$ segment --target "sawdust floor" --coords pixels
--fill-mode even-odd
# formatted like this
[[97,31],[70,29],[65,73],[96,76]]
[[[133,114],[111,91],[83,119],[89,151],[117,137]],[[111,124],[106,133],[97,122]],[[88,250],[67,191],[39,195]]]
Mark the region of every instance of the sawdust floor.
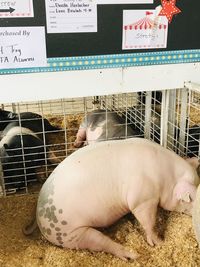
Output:
[[163,244],[154,248],[149,247],[144,238],[144,234],[142,228],[132,216],[128,215],[123,218],[114,225],[103,231],[113,239],[122,244],[131,250],[135,250],[142,256],[136,261],[124,262],[113,256],[102,252],[94,253],[87,251],[76,251],[55,247],[43,239],[37,230],[32,237],[25,237],[21,230],[24,225],[31,220],[31,214],[36,203],[37,195],[30,195],[26,196],[13,196],[0,199],[0,267],[52,267],[56,266],[61,267],[88,267],[92,266],[99,267],[109,266],[118,267],[134,266],[141,267],[160,267],[177,267],[181,266],[188,267],[193,267],[200,266],[200,252],[193,231],[191,217],[167,211],[159,210],[158,217],[158,230],[161,235],[164,231],[164,239]]

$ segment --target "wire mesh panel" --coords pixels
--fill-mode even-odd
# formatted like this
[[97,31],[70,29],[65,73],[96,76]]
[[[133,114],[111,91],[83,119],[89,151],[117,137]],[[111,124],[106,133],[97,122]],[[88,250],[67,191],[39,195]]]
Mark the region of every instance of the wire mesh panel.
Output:
[[173,105],[169,105],[169,112],[171,115],[171,117],[168,117],[167,143],[167,147],[176,151],[179,155],[189,157],[200,157],[199,151],[200,129],[200,104],[199,100],[200,96],[200,92],[192,90],[185,88],[182,89],[170,91],[171,97],[173,97]]
[[1,190],[6,195],[13,193],[20,193],[37,191],[41,184],[48,176],[59,162],[63,160],[66,156],[74,151],[73,142],[80,122],[85,109],[90,110],[93,108],[92,102],[93,98],[81,98],[77,99],[64,99],[48,101],[42,101],[26,103],[21,103],[2,105],[0,112],[0,124],[1,138],[0,145],[1,167]]
[[38,191],[45,180],[57,165],[66,157],[84,145],[105,140],[120,139],[135,137],[144,137],[154,141],[171,149],[182,156],[199,156],[199,126],[200,92],[186,89],[182,89],[120,94],[79,98],[21,103],[2,104],[0,111],[0,129],[1,133],[0,150],[0,170],[1,180],[0,195],[6,195],[17,193],[25,193]]

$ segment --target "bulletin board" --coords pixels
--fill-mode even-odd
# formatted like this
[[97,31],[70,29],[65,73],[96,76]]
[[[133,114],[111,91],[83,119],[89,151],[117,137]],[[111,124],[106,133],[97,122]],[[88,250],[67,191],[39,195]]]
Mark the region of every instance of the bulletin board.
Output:
[[[199,14],[200,6],[200,0],[101,0],[9,0],[0,0],[0,74],[43,72],[111,68],[169,64],[196,62],[200,62],[200,18]],[[57,27],[56,11],[62,20],[62,25],[70,22],[66,29],[62,26]],[[82,22],[77,20],[80,14],[85,12],[85,17],[81,18]],[[74,28],[77,23],[82,23],[78,30]],[[34,63],[34,55],[39,58]],[[25,51],[29,56],[23,58]],[[27,36],[30,30],[31,37]],[[69,16],[68,20],[64,19]]]

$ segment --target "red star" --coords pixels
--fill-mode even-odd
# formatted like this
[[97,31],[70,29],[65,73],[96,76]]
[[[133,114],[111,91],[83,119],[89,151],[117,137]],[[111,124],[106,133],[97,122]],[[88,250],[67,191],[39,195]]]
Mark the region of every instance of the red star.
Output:
[[164,14],[167,18],[169,22],[170,24],[173,17],[173,15],[177,14],[181,12],[181,10],[175,6],[176,4],[176,0],[161,0],[162,6],[162,8],[159,14],[160,15],[164,16]]

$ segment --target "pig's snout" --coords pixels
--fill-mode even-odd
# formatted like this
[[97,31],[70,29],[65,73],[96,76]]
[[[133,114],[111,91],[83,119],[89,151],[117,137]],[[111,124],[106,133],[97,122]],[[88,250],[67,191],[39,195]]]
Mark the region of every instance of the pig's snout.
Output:
[[76,136],[76,139],[74,143],[74,147],[78,148],[82,146],[83,145],[85,140],[86,140],[86,130],[87,129],[83,128],[80,127]]
[[184,204],[183,211],[183,213],[187,215],[192,216],[193,204],[195,203],[193,202],[189,203],[188,205]]
[[192,216],[193,202],[194,204],[193,200],[191,203],[186,203],[181,200],[180,200],[177,205],[173,210],[177,212],[183,213],[187,215]]

